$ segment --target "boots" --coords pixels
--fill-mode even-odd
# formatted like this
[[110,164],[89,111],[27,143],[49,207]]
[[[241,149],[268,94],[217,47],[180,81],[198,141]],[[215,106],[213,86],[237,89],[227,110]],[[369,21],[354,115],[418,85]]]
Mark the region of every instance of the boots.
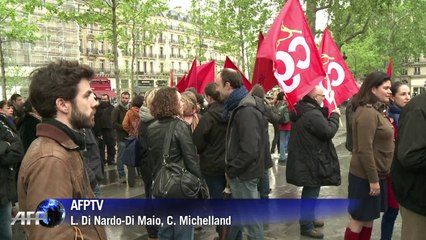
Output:
[[359,236],[359,240],[370,240],[371,238],[372,231],[372,227],[363,227],[361,231]]
[[344,240],[360,240],[360,233],[356,233],[351,231],[351,229],[347,227],[345,233]]

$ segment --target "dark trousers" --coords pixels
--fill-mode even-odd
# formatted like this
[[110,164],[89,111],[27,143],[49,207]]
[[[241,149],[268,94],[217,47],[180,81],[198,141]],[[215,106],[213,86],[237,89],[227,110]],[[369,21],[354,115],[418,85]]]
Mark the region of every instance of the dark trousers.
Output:
[[299,222],[300,224],[300,231],[303,232],[308,232],[314,229],[315,211],[315,199],[317,199],[319,195],[320,191],[320,187],[312,187],[304,186],[302,192],[302,197],[301,195],[302,200],[301,207],[301,217]]
[[279,125],[277,124],[272,125],[274,126],[274,137],[272,141],[271,147],[271,151],[269,152],[273,153],[275,152],[275,148],[277,148],[279,154],[280,152],[280,134]]
[[385,211],[382,218],[381,227],[381,240],[391,240],[393,232],[395,220],[396,220],[399,210],[398,208],[388,208],[387,211]]
[[[114,162],[116,151],[115,146],[116,144],[114,136],[114,131],[111,129],[102,129],[103,142],[102,147],[100,143],[99,145],[100,153],[102,162],[105,163],[106,162],[110,163]],[[107,158],[105,158],[105,146],[107,150]]]
[[223,191],[226,185],[226,182],[225,175],[214,176],[208,175],[204,175],[205,180],[209,189],[210,197],[213,199],[223,199]]

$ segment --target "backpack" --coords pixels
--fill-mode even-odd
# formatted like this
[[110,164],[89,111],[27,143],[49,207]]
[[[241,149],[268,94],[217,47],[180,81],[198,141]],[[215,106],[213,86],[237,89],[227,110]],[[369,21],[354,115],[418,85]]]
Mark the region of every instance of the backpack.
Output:
[[277,119],[277,123],[280,124],[285,124],[289,122],[290,122],[290,118],[288,108],[288,106],[286,102],[284,102],[283,105],[278,108],[278,114],[279,118]]

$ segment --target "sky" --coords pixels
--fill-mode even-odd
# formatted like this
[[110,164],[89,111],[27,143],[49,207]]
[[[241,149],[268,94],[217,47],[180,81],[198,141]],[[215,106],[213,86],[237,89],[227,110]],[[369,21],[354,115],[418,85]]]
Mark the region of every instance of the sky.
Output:
[[175,7],[180,6],[184,9],[188,10],[190,8],[191,4],[191,0],[169,0],[168,3],[169,1],[169,6],[173,9]]

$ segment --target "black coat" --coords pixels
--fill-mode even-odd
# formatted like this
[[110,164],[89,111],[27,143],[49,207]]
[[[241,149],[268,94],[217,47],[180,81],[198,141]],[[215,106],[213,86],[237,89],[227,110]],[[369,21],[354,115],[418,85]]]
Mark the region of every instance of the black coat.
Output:
[[86,128],[81,131],[85,137],[86,148],[81,151],[85,165],[92,189],[102,182],[103,178],[104,178],[102,168],[102,163],[96,137],[93,132],[91,128]]
[[26,152],[32,142],[37,138],[36,133],[36,128],[37,124],[41,122],[40,120],[33,116],[29,114],[26,114],[21,123],[21,125],[19,129],[19,134],[23,144],[24,150]]
[[119,105],[114,108],[111,113],[111,118],[113,126],[113,127],[116,131],[117,142],[123,142],[127,141],[124,139],[128,137],[128,133],[123,129],[122,124],[124,119],[127,112],[127,109],[126,109],[119,104]]
[[225,172],[225,143],[226,129],[227,125],[223,118],[223,103],[215,102],[210,104],[193,133],[194,142],[200,155],[200,166],[203,174],[213,176],[223,176]]
[[398,135],[393,162],[391,168],[392,188],[398,202],[404,207],[420,215],[426,216],[426,190],[425,186],[426,180],[426,91],[418,96],[414,97],[403,109],[399,118]]
[[331,114],[330,118],[327,118],[328,112],[322,108],[312,99],[305,97],[303,101],[299,102],[296,106],[297,116],[293,111],[290,115],[293,122],[289,141],[288,152],[288,157],[286,171],[287,182],[299,186],[336,186],[341,184],[340,168],[338,158],[332,139],[335,135],[339,126],[339,114],[335,113]]
[[169,125],[174,121],[178,121],[172,134],[173,134],[171,139],[168,162],[183,163],[187,170],[199,178],[202,179],[198,156],[197,154],[195,145],[193,141],[190,126],[185,122],[176,118],[164,118],[166,119],[157,120],[150,124],[147,129],[147,136],[148,150],[153,160],[154,176],[158,172],[163,160],[163,146],[166,134],[169,130]]
[[17,196],[16,173],[18,171],[17,166],[22,161],[24,154],[24,150],[20,139],[18,135],[11,130],[3,121],[0,121],[0,205],[3,205],[9,202],[17,202]]
[[265,129],[265,123],[263,115],[265,109],[262,109],[263,104],[256,104],[258,103],[253,96],[248,95],[242,99],[239,104],[232,112],[228,123],[226,141],[226,155],[225,159],[226,163],[226,172],[231,179],[238,177],[242,180],[249,180],[262,177],[265,167],[265,159],[269,151],[267,144],[266,146],[267,136],[267,132]]

